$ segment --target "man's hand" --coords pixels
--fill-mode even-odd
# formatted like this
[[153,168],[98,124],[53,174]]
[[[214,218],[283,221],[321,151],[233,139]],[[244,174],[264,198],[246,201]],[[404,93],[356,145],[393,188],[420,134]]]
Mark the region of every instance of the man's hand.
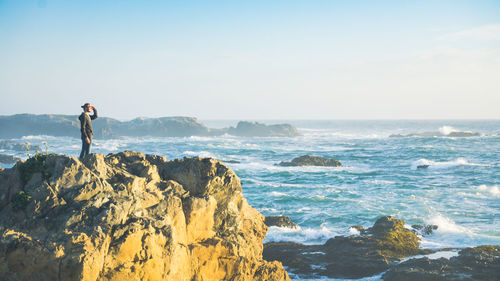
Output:
[[90,144],[90,140],[87,136],[86,140],[87,144]]
[[95,110],[95,108],[92,104],[90,107],[91,110]]

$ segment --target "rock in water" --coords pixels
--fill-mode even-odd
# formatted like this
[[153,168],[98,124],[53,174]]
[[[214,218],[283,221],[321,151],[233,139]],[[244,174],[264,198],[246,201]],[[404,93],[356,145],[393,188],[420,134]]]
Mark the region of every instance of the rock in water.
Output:
[[262,260],[262,243],[267,230],[263,216],[249,205],[242,196],[240,180],[232,170],[214,159],[186,158],[169,162],[163,157],[132,152],[105,155],[91,154],[81,162],[75,158],[61,155],[47,155],[17,163],[13,168],[0,171],[0,280],[201,280],[291,280],[279,262],[269,262]]
[[361,278],[375,275],[387,270],[391,264],[397,262],[402,258],[419,254],[418,237],[404,227],[404,221],[390,217],[382,217],[376,221],[373,227],[368,229],[359,235],[351,236],[339,236],[330,239],[323,245],[306,245],[290,242],[271,242],[265,244],[264,255],[265,260],[279,260],[292,272],[304,278],[318,278],[323,275],[332,278]]
[[500,246],[485,245],[472,248],[467,248],[460,251],[458,256],[448,259],[444,258],[436,259],[430,259],[426,257],[415,259],[411,259],[403,263],[396,265],[383,275],[383,280],[389,281],[404,280],[410,281],[431,280],[456,281],[473,280],[482,280],[486,281],[495,280],[500,280]]
[[322,166],[337,167],[341,167],[342,165],[338,160],[331,158],[325,158],[316,156],[308,155],[298,157],[294,158],[291,162],[282,162],[278,164],[281,166]]
[[297,129],[297,128],[289,124],[284,124],[266,125],[261,123],[255,122],[239,121],[236,128],[230,127],[227,131],[228,134],[237,136],[254,137],[293,137],[301,135]]
[[265,219],[265,223],[268,227],[273,226],[283,227],[288,228],[294,228],[292,229],[298,228],[298,225],[293,222],[289,217],[285,216],[266,216]]

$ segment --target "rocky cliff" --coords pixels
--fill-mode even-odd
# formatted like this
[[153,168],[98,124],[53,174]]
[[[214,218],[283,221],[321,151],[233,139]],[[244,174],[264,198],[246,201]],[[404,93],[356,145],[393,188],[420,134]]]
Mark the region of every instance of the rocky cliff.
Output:
[[0,280],[233,280],[291,280],[279,262],[267,262],[262,259],[262,243],[267,230],[263,216],[249,205],[242,196],[240,181],[233,171],[222,163],[213,159],[187,158],[167,162],[164,157],[131,152],[106,155],[92,154],[81,162],[75,158],[61,155],[38,155],[23,162],[18,162],[13,168],[0,171]]

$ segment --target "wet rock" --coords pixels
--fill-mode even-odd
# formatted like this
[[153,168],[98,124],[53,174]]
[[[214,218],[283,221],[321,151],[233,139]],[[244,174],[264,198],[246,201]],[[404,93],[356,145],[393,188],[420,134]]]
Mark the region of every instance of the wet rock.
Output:
[[240,181],[234,172],[222,163],[213,159],[187,158],[168,161],[163,157],[128,151],[110,155],[90,154],[82,162],[75,158],[61,155],[49,155],[19,162],[12,168],[0,172],[0,280],[196,280],[290,280],[280,262],[267,262],[262,259],[263,242],[267,229],[264,220],[264,216],[248,205],[242,194]]
[[404,258],[420,253],[418,246],[418,239],[416,235],[404,227],[404,221],[391,217],[382,217],[376,221],[373,227],[366,230],[361,235],[345,236],[339,236],[330,239],[323,245],[305,245],[288,242],[273,242],[264,244],[264,259],[281,261],[292,272],[306,278],[325,276],[332,278],[361,278],[375,275],[388,269],[391,264]]
[[423,165],[418,165],[417,168],[420,169],[424,169],[429,167],[430,165],[425,164]]
[[413,230],[412,230],[415,234],[426,235],[431,235],[434,231],[438,229],[438,226],[436,225],[422,225],[416,224],[411,226]]
[[265,223],[268,227],[273,226],[283,227],[290,228],[298,228],[298,224],[297,226],[289,217],[283,216],[266,216],[265,219]]
[[448,259],[444,258],[436,259],[430,259],[426,257],[415,259],[411,259],[405,262],[393,266],[388,272],[383,275],[383,280],[389,281],[404,280],[408,281],[431,280],[454,281],[475,280],[500,280],[500,246],[495,246],[487,245],[473,248],[467,248],[460,251],[458,256]]
[[357,231],[361,234],[362,234],[366,233],[366,229],[363,226],[359,225],[354,225],[356,226],[351,226],[351,228],[356,230]]
[[294,158],[291,162],[281,162],[280,161],[279,166],[323,166],[336,167],[340,167],[343,165],[338,160],[331,158],[327,158],[309,155],[305,155],[298,157]]

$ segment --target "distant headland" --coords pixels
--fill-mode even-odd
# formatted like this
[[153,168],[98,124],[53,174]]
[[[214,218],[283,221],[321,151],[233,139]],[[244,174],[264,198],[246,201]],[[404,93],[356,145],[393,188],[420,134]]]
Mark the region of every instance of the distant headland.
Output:
[[[193,117],[182,117],[138,118],[128,121],[121,121],[107,117],[101,117],[93,121],[94,134],[96,138],[104,139],[124,137],[152,136],[155,137],[179,137],[202,136],[217,136],[227,134],[236,136],[253,137],[292,137],[300,135],[299,131],[293,126],[289,124],[282,124],[268,125],[256,122],[240,121],[236,127],[232,127],[217,129],[209,128]],[[28,135],[44,135],[59,136],[80,137],[78,115],[69,115],[47,114],[38,115],[32,114],[17,114],[8,116],[0,116],[0,138],[16,138]]]

